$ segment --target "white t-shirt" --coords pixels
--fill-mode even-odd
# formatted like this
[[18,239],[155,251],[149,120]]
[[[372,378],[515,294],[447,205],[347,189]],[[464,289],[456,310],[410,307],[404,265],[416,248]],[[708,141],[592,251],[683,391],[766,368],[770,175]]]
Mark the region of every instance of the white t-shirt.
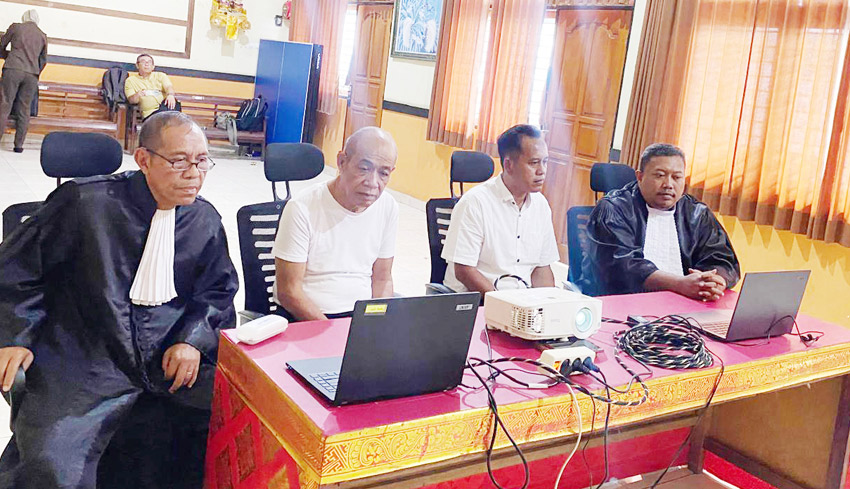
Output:
[[[303,283],[304,292],[324,314],[333,314],[352,311],[355,301],[372,297],[371,281],[373,264],[379,258],[390,258],[394,256],[398,219],[398,205],[391,195],[385,192],[370,206],[360,213],[351,212],[340,205],[331,194],[327,183],[322,183],[291,199],[284,208],[272,252],[276,258],[297,263],[307,263]],[[277,301],[277,283],[274,296]]]
[[[448,262],[444,284],[456,291],[468,290],[455,276],[453,263],[476,267],[491,283],[503,274],[512,274],[521,277],[530,285],[532,272],[536,267],[549,265],[559,260],[559,255],[553,227],[551,209],[545,197],[539,193],[530,193],[521,210],[515,202],[514,198],[503,182],[501,176],[497,176],[465,193],[453,209],[452,216],[441,256]],[[504,279],[498,283],[500,289],[524,286],[512,279]]]
[[660,210],[647,206],[648,215],[645,239],[643,250],[644,258],[652,262],[659,270],[679,276],[684,276],[679,240],[675,220],[675,210]]

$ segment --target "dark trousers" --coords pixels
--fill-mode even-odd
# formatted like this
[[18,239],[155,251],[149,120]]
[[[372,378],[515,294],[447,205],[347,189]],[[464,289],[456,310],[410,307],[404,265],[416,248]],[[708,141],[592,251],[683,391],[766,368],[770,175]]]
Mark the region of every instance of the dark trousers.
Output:
[[[272,314],[276,314],[285,318],[290,322],[298,322],[298,320],[288,311],[282,307],[283,306],[278,305],[276,310],[272,311]],[[347,312],[331,314],[324,314],[328,319],[349,318],[353,316],[353,311],[349,311]]]
[[29,127],[30,111],[32,100],[38,89],[38,76],[20,70],[4,68],[0,80],[0,140],[5,132],[8,116],[13,113],[16,123],[15,130],[14,148],[22,148]]

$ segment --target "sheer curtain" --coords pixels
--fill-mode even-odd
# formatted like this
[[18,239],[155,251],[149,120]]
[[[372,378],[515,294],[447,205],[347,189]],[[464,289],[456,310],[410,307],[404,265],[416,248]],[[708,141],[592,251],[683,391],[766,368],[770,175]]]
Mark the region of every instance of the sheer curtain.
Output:
[[484,59],[480,55],[485,44],[488,40],[485,35],[490,0],[444,0],[440,29],[440,33],[428,125],[428,139],[456,147],[471,148],[476,124],[475,115],[476,101],[480,99],[480,89],[477,76],[484,63]]
[[546,6],[546,0],[444,0],[439,43],[428,125],[428,139],[461,148],[475,148],[495,154],[495,141],[499,134],[510,126],[527,120],[537,46]]
[[513,125],[527,121],[529,105],[541,29],[546,9],[546,0],[498,0],[494,2],[491,20],[489,50],[481,98],[479,122],[475,146],[477,150],[497,155],[496,140],[501,133]]
[[658,37],[642,40],[640,59],[655,58],[651,68],[637,74],[627,127],[624,161],[635,165],[642,147],[657,140],[678,144],[686,154],[689,191],[721,213],[824,240],[827,221],[846,215],[832,208],[847,203],[833,194],[841,180],[846,152],[845,115],[837,112],[847,104],[838,102],[839,90],[847,98],[847,83],[843,79],[848,28],[848,6],[845,0],[664,0],[672,12],[665,15],[671,22],[669,29],[662,25],[665,14],[649,10],[647,17],[647,33]]

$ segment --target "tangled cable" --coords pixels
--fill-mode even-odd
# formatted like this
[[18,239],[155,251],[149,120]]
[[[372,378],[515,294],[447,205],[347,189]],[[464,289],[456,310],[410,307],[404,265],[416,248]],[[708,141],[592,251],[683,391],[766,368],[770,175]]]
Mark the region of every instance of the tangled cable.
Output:
[[670,369],[688,369],[709,367],[713,365],[713,357],[707,349],[701,336],[683,318],[668,317],[636,325],[631,328],[618,332],[614,336],[616,347],[615,355],[620,350],[644,365],[650,365]]

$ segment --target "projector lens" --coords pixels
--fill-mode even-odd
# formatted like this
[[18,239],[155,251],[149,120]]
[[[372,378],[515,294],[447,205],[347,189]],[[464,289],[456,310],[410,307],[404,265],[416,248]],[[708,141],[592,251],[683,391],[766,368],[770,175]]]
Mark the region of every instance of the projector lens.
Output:
[[585,332],[589,331],[592,325],[593,321],[593,316],[592,311],[588,308],[585,307],[578,310],[576,314],[575,323],[576,330],[580,332]]

